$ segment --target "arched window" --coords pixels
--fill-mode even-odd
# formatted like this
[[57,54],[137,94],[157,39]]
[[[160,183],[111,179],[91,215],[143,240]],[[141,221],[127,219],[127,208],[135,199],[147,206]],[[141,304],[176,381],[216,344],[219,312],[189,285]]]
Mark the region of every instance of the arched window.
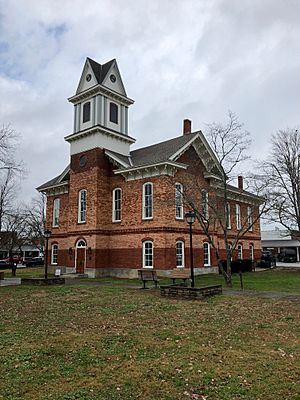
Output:
[[211,265],[210,258],[210,247],[209,243],[206,242],[204,243],[203,244],[204,263],[204,266],[209,266]]
[[249,231],[253,231],[253,211],[252,207],[247,207],[247,219],[249,230]]
[[117,222],[121,221],[121,189],[119,188],[117,188],[113,190],[113,203],[112,218],[113,222]]
[[230,205],[228,202],[225,206],[225,215],[226,225],[227,229],[231,229],[231,222],[230,209]]
[[53,244],[51,248],[51,264],[57,264],[58,254],[58,246],[57,244]]
[[208,220],[209,216],[208,201],[208,192],[206,190],[202,190],[201,195],[201,211],[204,219],[207,220]]
[[239,231],[241,228],[241,212],[240,205],[238,204],[236,204],[236,227]]
[[87,202],[87,191],[84,189],[83,189],[79,191],[78,204],[78,223],[85,223],[86,221]]
[[112,122],[116,124],[118,124],[118,107],[116,103],[110,102],[110,106],[109,117],[110,122]]
[[238,254],[237,255],[238,259],[241,260],[243,259],[243,249],[242,244],[238,244],[237,249]]
[[59,225],[59,218],[60,204],[60,200],[61,199],[57,198],[53,201],[53,221],[52,226],[54,227],[58,227]]
[[143,268],[153,268],[153,242],[151,241],[147,241],[143,242]]
[[149,219],[153,218],[153,184],[151,183],[145,183],[143,186],[143,219]]
[[86,247],[86,242],[82,239],[81,239],[76,243],[76,246],[77,248],[82,247],[80,248],[85,247]]
[[87,102],[83,104],[83,117],[82,122],[84,123],[90,121],[90,117],[91,103],[89,102]]
[[175,215],[177,219],[183,219],[183,185],[179,183],[176,183],[175,186]]
[[179,267],[184,267],[184,242],[182,241],[177,241],[176,244],[176,267],[181,268]]
[[249,246],[249,256],[251,260],[254,260],[254,247],[251,243]]

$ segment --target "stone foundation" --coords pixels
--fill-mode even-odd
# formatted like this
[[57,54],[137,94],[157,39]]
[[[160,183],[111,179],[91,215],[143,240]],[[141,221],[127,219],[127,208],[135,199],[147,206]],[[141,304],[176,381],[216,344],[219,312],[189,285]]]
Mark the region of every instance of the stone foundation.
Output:
[[165,297],[174,298],[186,299],[195,300],[199,300],[204,298],[210,296],[218,294],[222,294],[222,285],[206,286],[207,287],[194,288],[178,285],[170,285],[166,286],[161,286],[160,289],[161,296]]
[[50,285],[65,284],[65,278],[53,277],[50,278],[45,279],[43,278],[22,278],[21,280],[21,284],[30,285],[38,285],[42,286],[46,285]]

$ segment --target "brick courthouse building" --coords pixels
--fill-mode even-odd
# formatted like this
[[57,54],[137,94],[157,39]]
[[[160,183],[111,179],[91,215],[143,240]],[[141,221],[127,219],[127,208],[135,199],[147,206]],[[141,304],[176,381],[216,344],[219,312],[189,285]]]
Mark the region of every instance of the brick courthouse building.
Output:
[[[49,262],[55,267],[61,267],[68,272],[86,273],[92,277],[104,275],[136,276],[136,270],[142,267],[165,271],[178,267],[189,266],[189,230],[183,214],[188,210],[181,204],[186,178],[196,177],[203,187],[199,192],[199,204],[203,199],[219,170],[218,162],[201,131],[191,132],[191,121],[184,120],[183,134],[170,140],[132,151],[129,147],[136,141],[128,134],[128,110],[133,101],[127,95],[115,60],[101,65],[87,57],[76,93],[69,100],[74,106],[74,132],[64,138],[70,145],[70,165],[58,176],[37,188],[47,196],[47,228],[51,230]],[[216,271],[216,258],[197,222],[193,227],[194,264],[197,273]],[[230,223],[233,234],[237,228],[238,218],[243,218],[249,209],[258,210],[259,200],[256,196],[232,186],[232,200],[230,206],[232,213]],[[261,251],[259,220],[238,245],[238,257],[252,258]],[[225,259],[225,248],[220,235],[216,232],[215,236]]]

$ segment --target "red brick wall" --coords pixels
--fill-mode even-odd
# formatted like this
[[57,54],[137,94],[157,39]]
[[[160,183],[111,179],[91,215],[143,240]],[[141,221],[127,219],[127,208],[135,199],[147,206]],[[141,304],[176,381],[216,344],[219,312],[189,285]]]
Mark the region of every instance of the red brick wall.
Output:
[[[142,268],[142,241],[150,237],[154,240],[154,267],[161,269],[170,269],[176,267],[176,240],[185,240],[185,265],[189,267],[189,237],[187,223],[183,220],[175,220],[175,182],[182,183],[186,188],[193,187],[197,202],[201,203],[201,188],[205,188],[209,191],[209,180],[204,179],[203,174],[205,170],[194,149],[190,148],[178,161],[190,165],[187,170],[179,170],[174,177],[162,176],[135,180],[126,182],[124,178],[113,174],[115,167],[110,164],[102,149],[94,149],[71,157],[71,164],[69,194],[48,197],[47,214],[48,224],[52,225],[52,214],[53,200],[57,197],[61,197],[60,226],[52,229],[52,240],[59,244],[58,264],[74,267],[76,242],[81,238],[85,240],[88,248],[92,250],[91,255],[87,255],[86,266],[92,268]],[[152,220],[142,220],[142,187],[145,182],[153,182],[154,207]],[[194,261],[195,267],[203,267],[203,242],[207,241],[205,237],[200,230],[200,225],[196,222],[193,227],[194,231]],[[112,190],[117,187],[122,188],[122,221],[118,223],[112,223]],[[243,254],[245,259],[251,241],[255,248],[255,255],[260,251],[260,234],[259,223],[256,223],[253,232],[249,232],[243,240]],[[81,189],[87,189],[87,222],[83,224],[78,224],[78,194]],[[233,201],[231,208],[232,240],[236,233],[235,219],[235,206]],[[225,248],[222,237],[221,232],[215,231],[215,237],[221,251]],[[79,167],[79,159],[82,154],[87,155],[87,164],[83,167]],[[240,202],[242,218],[246,218],[246,204]],[[211,264],[216,266],[216,256],[211,248]],[[72,253],[68,254],[71,247]],[[189,210],[185,207],[184,212]]]

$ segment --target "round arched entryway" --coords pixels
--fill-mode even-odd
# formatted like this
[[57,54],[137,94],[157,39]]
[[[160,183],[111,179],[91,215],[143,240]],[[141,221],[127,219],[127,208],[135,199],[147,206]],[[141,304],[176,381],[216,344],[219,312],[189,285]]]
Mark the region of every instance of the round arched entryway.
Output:
[[76,273],[84,273],[86,261],[86,244],[85,240],[81,239],[77,241],[76,246],[76,263],[75,261],[76,269]]

